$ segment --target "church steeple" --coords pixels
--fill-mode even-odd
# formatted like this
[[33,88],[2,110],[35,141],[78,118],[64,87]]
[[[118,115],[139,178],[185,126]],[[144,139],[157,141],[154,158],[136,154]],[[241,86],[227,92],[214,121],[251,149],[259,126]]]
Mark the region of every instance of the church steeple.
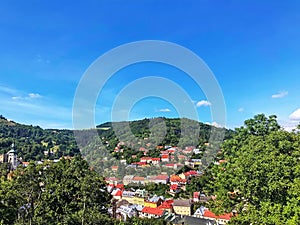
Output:
[[8,164],[9,162],[11,166],[11,170],[12,168],[13,170],[17,168],[18,164],[16,151],[14,149],[14,142],[11,146],[11,150],[9,151],[8,151],[7,155],[8,159],[7,157]]

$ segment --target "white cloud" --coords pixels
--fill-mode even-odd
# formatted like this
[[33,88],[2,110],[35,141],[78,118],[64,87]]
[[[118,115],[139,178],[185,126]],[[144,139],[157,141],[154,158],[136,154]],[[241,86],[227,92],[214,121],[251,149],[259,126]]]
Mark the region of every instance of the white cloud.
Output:
[[244,110],[244,108],[240,107],[238,110],[238,112],[243,112]]
[[213,126],[218,128],[225,127],[221,125],[214,121],[213,122],[209,123],[211,122],[206,122],[205,124]]
[[21,96],[14,96],[13,95],[12,100],[26,100],[37,99],[42,98],[42,95],[41,95],[37,93],[31,93],[27,94],[27,96],[24,96],[26,97],[19,95]]
[[30,93],[29,92],[28,97],[34,99],[43,97],[39,94],[37,93]]
[[272,95],[271,97],[274,98],[282,98],[288,95],[288,92],[286,91],[281,91],[277,93]]
[[23,98],[20,96],[14,96],[13,95],[12,100],[19,100]]
[[159,112],[171,112],[171,110],[167,108],[163,109],[160,109]]
[[202,101],[198,101],[196,104],[197,107],[206,106],[211,106],[211,103],[209,101],[205,100],[200,100]]
[[291,114],[290,113],[289,119],[293,121],[300,121],[300,108],[299,108],[296,110]]

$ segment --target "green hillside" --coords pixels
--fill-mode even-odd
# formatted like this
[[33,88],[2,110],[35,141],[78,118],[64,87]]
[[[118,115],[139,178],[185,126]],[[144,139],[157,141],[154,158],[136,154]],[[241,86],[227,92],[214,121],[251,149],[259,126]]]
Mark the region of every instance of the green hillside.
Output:
[[5,153],[10,150],[12,144],[14,143],[18,156],[23,158],[24,161],[37,160],[45,158],[49,158],[60,157],[64,155],[70,155],[72,156],[80,152],[74,139],[73,132],[69,130],[47,129],[43,129],[37,126],[25,125],[20,124],[13,121],[9,121],[4,117],[0,115],[0,154]]

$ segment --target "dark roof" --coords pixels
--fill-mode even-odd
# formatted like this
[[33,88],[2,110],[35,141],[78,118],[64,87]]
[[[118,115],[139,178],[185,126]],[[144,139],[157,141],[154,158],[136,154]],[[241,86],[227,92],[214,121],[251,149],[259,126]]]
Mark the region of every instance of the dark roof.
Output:
[[178,199],[174,200],[173,206],[183,206],[190,207],[192,204],[191,200],[185,200]]
[[193,217],[189,216],[185,216],[184,218],[178,220],[175,224],[180,224],[180,225],[184,223],[184,224],[189,225],[217,225],[216,221],[200,218]]

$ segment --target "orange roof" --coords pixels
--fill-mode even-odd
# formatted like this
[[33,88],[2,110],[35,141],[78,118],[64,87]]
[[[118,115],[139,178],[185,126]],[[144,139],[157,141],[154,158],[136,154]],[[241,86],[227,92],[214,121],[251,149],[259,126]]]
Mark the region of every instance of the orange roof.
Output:
[[23,165],[29,165],[29,162],[22,162]]
[[162,209],[156,208],[144,207],[142,210],[143,213],[146,213],[155,215],[162,216],[164,212]]
[[172,175],[170,179],[172,183],[173,182],[175,181],[179,181],[182,179],[177,175]]
[[168,179],[168,175],[164,175],[163,174],[156,176],[155,179],[160,180],[164,180]]
[[169,158],[169,155],[162,155],[161,158]]
[[142,181],[140,180],[145,180],[145,178],[143,177],[137,177],[139,176],[135,177],[132,179],[137,181],[138,180]]
[[217,215],[209,210],[205,210],[203,216],[205,217],[217,219],[222,219],[230,221],[229,220],[231,219],[232,215],[232,213],[228,213],[217,216]]

